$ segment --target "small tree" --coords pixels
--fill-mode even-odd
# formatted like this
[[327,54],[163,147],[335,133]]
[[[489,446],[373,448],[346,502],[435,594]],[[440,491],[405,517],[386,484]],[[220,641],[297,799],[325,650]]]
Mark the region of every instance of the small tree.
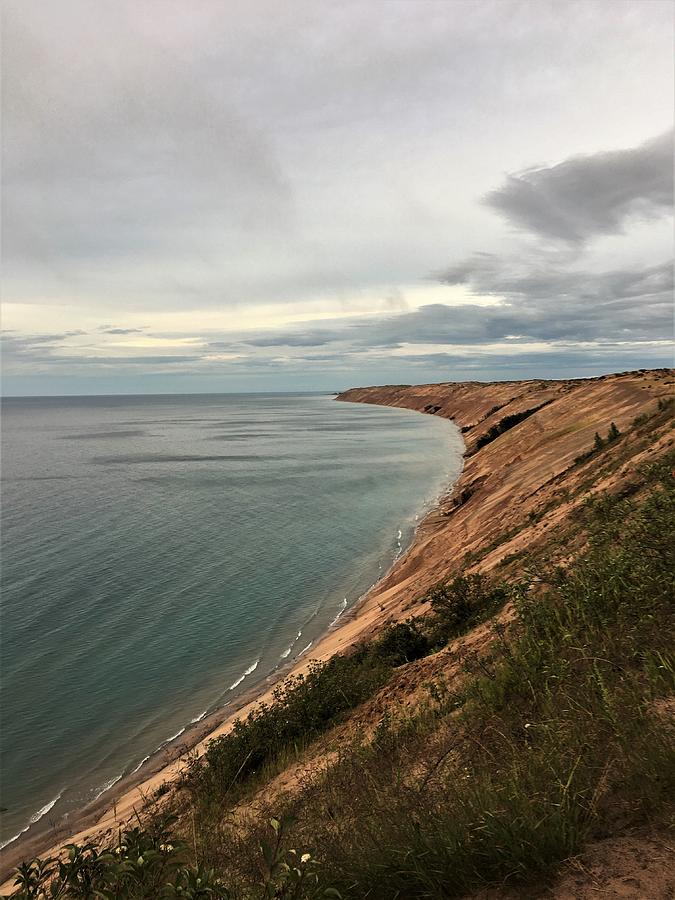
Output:
[[459,576],[448,582],[441,582],[432,589],[427,596],[431,606],[431,614],[429,618],[429,640],[435,646],[443,646],[450,639],[460,634],[486,614],[503,606],[507,599],[507,590],[499,585],[492,585],[484,575],[475,573],[465,576]]
[[391,624],[374,644],[373,650],[377,658],[394,667],[419,659],[428,654],[430,649],[429,643],[425,635],[421,632],[417,623],[414,619],[410,619],[406,622]]
[[614,422],[611,422],[607,438],[608,442],[615,441],[619,437],[621,433],[620,431]]

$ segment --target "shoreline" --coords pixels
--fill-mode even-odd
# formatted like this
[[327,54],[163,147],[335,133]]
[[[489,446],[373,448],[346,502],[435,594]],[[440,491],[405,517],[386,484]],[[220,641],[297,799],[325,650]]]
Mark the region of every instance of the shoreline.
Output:
[[[455,479],[448,475],[440,492],[420,511],[405,549],[394,556],[389,567],[349,606],[344,608],[305,650],[292,659],[282,661],[278,667],[235,698],[226,702],[196,721],[187,723],[177,735],[161,744],[133,771],[124,775],[82,806],[64,814],[56,824],[45,818],[59,798],[44,807],[47,811],[35,822],[29,822],[26,828],[0,850],[0,893],[13,888],[12,872],[20,862],[41,855],[57,853],[66,843],[82,843],[115,830],[150,801],[157,789],[177,778],[188,755],[203,753],[208,742],[228,732],[237,718],[244,717],[259,703],[270,699],[273,689],[290,676],[305,673],[311,661],[324,661],[354,643],[387,609],[383,601],[392,589],[380,590],[416,547],[421,529],[435,517],[462,477],[465,461],[466,443],[463,447],[460,469]],[[334,399],[339,402],[353,402],[338,395]],[[367,622],[365,608],[370,603]],[[424,415],[427,411],[410,409]]]

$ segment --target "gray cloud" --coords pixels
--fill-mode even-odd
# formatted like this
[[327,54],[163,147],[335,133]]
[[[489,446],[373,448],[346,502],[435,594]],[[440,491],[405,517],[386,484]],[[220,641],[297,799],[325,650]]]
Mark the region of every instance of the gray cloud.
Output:
[[326,329],[310,329],[312,330],[295,332],[291,331],[281,334],[263,335],[246,337],[243,342],[247,345],[263,348],[284,346],[289,347],[306,347],[321,346],[336,340],[336,332]]
[[[152,0],[59,0],[5,0],[3,7],[3,292],[15,331],[4,340],[6,371],[74,372],[84,385],[101,369],[151,376],[166,368],[194,379],[234,372],[236,389],[286,386],[285,373],[306,372],[305,388],[323,372],[345,371],[351,380],[405,380],[406,365],[420,378],[448,377],[448,369],[488,372],[487,356],[513,361],[512,347],[538,341],[571,360],[569,345],[597,342],[603,359],[639,342],[650,359],[654,342],[671,334],[670,307],[672,237],[664,217],[672,205],[671,134],[661,134],[672,120],[671,3],[595,0],[526,4],[509,0],[346,0],[340,3],[204,0],[194,5]],[[420,304],[424,276],[451,261],[439,279],[470,295],[494,297],[497,306]],[[166,340],[167,357],[150,340],[151,355],[124,356],[108,337],[141,334]],[[272,329],[262,317],[267,306],[284,303],[274,320],[301,323]],[[174,338],[197,337],[180,356]],[[448,346],[448,353],[424,353],[420,344]],[[587,153],[590,137],[603,152]],[[447,290],[454,303],[464,292]]]
[[123,335],[139,333],[143,333],[143,329],[135,328],[130,328],[108,327],[104,326],[98,329],[102,333],[116,335]]
[[516,175],[510,175],[502,186],[486,195],[485,202],[503,215],[516,227],[543,237],[579,244],[599,235],[615,234],[621,231],[627,219],[640,216],[647,217],[670,212],[673,206],[673,135],[672,131],[632,148],[574,157],[554,166],[530,169]]
[[673,268],[670,262],[638,270],[615,270],[604,272],[557,270],[517,270],[493,256],[478,255],[445,275],[447,283],[463,282],[479,295],[500,295],[504,302],[495,306],[429,304],[411,312],[366,319],[338,320],[321,329],[297,327],[293,330],[267,334],[263,337],[239,335],[240,344],[220,342],[231,351],[242,345],[268,349],[324,347],[329,344],[340,344],[345,352],[364,353],[373,348],[396,349],[405,344],[440,344],[471,345],[531,341],[564,342],[619,341],[658,341],[672,335],[673,295]]
[[[669,3],[656,0],[648,8],[589,0],[584,5],[584,30],[580,32],[576,5],[429,0],[327,4],[296,0],[280,11],[277,4],[260,0],[245,5],[209,0],[188,6],[155,0],[62,0],[57,5],[25,0],[3,2],[3,132],[5,293],[17,300],[39,296],[88,307],[202,309],[258,302],[295,301],[352,289],[375,288],[387,297],[446,259],[448,239],[461,257],[480,241],[501,240],[489,213],[474,202],[504,167],[510,172],[530,159],[564,157],[583,145],[601,112],[610,147],[620,142],[629,103],[632,132],[648,133],[672,114],[667,90],[659,92],[665,68],[670,78]],[[535,191],[547,193],[555,167],[534,178]],[[633,178],[631,166],[624,162],[621,177]]]
[[61,369],[86,370],[92,366],[103,368],[184,365],[200,361],[202,357],[198,355],[169,355],[151,354],[126,356],[97,354],[85,349],[77,354],[72,347],[64,343],[64,339],[73,335],[71,332],[39,335],[19,335],[14,332],[4,332],[2,336],[2,351],[3,369],[11,374],[21,371]]

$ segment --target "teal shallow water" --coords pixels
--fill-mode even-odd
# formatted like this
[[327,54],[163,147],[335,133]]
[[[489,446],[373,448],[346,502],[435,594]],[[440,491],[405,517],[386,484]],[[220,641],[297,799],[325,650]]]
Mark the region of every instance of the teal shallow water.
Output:
[[318,636],[369,588],[410,541],[417,519],[460,472],[463,443],[453,424],[404,410],[340,403],[321,395],[203,395],[183,396],[7,399],[3,401],[2,642],[2,843],[43,817],[54,820],[98,795],[178,732],[310,648]]

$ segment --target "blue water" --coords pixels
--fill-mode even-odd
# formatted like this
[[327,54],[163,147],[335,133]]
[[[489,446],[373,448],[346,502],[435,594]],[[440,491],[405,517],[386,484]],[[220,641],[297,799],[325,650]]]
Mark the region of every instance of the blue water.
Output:
[[3,401],[2,644],[2,841],[7,841],[42,816],[51,821],[96,796],[195,719],[226,703],[305,651],[385,571],[412,536],[416,520],[460,472],[462,440],[452,423],[408,411],[345,403],[320,395],[200,395],[178,396],[7,399]]

